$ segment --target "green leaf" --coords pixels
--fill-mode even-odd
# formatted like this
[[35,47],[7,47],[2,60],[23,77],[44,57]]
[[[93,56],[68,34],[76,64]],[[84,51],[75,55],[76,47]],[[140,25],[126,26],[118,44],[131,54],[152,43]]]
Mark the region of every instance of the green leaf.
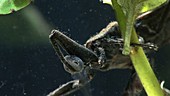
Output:
[[141,10],[144,3],[143,2],[147,0],[117,0],[117,1],[122,8],[127,20],[123,23],[126,23],[126,31],[124,32],[123,33],[125,37],[124,38],[124,43],[125,41],[124,46],[123,54],[125,55],[129,55],[130,51],[130,47],[131,37],[132,29],[134,25],[135,20],[140,11]]
[[152,10],[157,7],[166,2],[168,0],[147,0],[144,4],[143,8],[142,8],[141,12],[145,12],[151,10]]
[[110,0],[104,0],[104,3],[111,4],[115,10],[116,12],[116,17],[118,17],[117,20],[120,26],[121,31],[122,35],[123,38],[125,43],[124,44],[124,48],[123,53],[124,55],[128,55],[130,53],[130,49],[131,35],[132,29],[136,18],[143,6],[145,0],[111,0],[111,3]]
[[[151,10],[153,10],[155,8],[168,1],[169,0],[145,0],[145,2],[144,3],[140,12],[141,13]],[[122,9],[126,10],[129,6],[128,7],[128,3],[124,2],[127,0],[115,0],[120,6],[121,4]],[[110,0],[103,0],[103,3],[110,4],[112,7],[112,1]],[[142,2],[140,1],[144,1],[144,0],[133,0],[136,2],[137,1]]]
[[30,2],[33,0],[0,0],[0,14],[8,14],[14,12],[12,11],[17,11],[25,7],[30,4]]
[[109,4],[112,5],[112,4],[111,0],[103,0],[103,3]]

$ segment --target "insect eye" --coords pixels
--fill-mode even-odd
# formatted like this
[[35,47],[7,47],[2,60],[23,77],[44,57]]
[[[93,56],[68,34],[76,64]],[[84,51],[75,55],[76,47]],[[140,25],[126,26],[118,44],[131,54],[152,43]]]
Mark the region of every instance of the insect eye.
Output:
[[77,64],[78,65],[80,64],[76,61],[73,61],[73,63]]

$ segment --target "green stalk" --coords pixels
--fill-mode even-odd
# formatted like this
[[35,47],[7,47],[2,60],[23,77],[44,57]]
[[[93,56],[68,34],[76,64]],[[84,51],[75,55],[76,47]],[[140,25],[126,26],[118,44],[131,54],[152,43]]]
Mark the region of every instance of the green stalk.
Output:
[[[116,17],[119,17],[117,18],[116,18],[119,24],[120,30],[121,30],[121,34],[123,39],[125,38],[126,24],[125,21],[126,23],[126,16],[124,15],[123,10],[122,10],[120,5],[118,4],[116,0],[111,0],[112,1],[112,5],[111,5],[112,7],[115,11]],[[123,21],[125,22],[122,22]]]
[[[139,47],[132,49],[130,56],[131,59],[133,63],[133,65],[138,75],[145,90],[148,96],[164,96],[163,90],[162,90],[158,81],[152,69],[144,52],[142,47]],[[132,40],[134,40],[134,42],[138,42],[138,39],[135,31],[133,28],[132,35]]]
[[[131,50],[130,57],[131,59],[134,67],[138,75],[145,90],[148,96],[164,96],[164,94],[161,88],[160,89],[160,85],[152,69],[144,52],[142,47],[135,47]],[[127,22],[126,17],[123,12],[120,5],[118,4],[116,0],[111,0],[112,2],[112,6],[115,10],[117,19],[121,32],[122,36],[124,39],[125,40],[126,36],[125,38],[126,26],[128,26],[124,23]],[[134,27],[130,27],[132,28],[131,32],[132,30],[131,37],[131,42],[135,43],[139,43],[138,36],[137,38],[136,32]]]

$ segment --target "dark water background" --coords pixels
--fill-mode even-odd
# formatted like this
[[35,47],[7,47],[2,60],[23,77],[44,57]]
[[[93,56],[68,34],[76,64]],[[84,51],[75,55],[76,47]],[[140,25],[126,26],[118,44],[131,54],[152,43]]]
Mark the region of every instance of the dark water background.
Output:
[[[48,36],[52,29],[58,29],[64,32],[72,38],[81,44],[82,44],[90,37],[98,32],[103,28],[110,22],[114,20],[114,15],[113,11],[111,7],[103,4],[97,0],[35,0],[31,5],[22,10],[9,15],[4,16],[0,16],[0,96],[45,96],[56,88],[60,85],[72,79],[70,75],[64,70],[62,65],[49,42]],[[108,72],[98,72],[95,77],[91,84],[91,89],[94,96],[121,96],[121,93],[125,87],[130,76],[130,70],[112,70]],[[165,86],[170,89],[170,50],[170,46],[168,45],[166,46],[159,49],[161,50],[151,55],[156,57],[154,67],[156,74],[160,81],[165,80]],[[81,92],[77,92],[76,95],[69,95],[72,96],[82,96]]]

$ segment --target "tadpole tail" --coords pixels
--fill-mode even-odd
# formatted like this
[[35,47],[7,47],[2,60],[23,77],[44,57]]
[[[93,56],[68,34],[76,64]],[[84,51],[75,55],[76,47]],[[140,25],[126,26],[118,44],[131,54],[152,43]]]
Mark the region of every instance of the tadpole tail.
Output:
[[71,55],[75,55],[79,57],[85,62],[92,62],[90,61],[94,62],[92,61],[96,62],[98,59],[96,54],[87,48],[80,44],[79,44],[70,38],[59,31],[57,30],[53,30],[51,33],[50,37],[49,37],[54,46],[55,46],[57,42],[59,46],[60,45],[67,53]]

